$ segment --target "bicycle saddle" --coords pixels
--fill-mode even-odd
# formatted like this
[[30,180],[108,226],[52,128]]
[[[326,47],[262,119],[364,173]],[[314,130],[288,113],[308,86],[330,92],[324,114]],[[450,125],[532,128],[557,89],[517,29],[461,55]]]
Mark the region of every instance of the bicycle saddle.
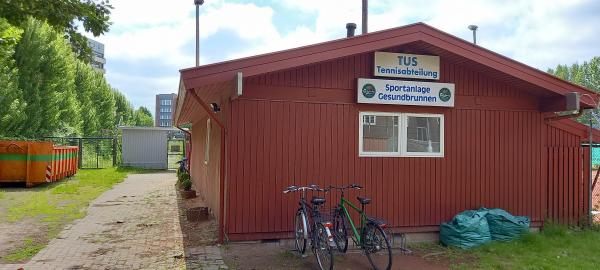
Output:
[[313,196],[311,200],[311,203],[314,205],[321,205],[325,203],[326,201],[326,199],[321,197],[317,197]]
[[371,199],[369,198],[362,197],[358,196],[357,198],[359,202],[363,205],[369,204],[371,201]]

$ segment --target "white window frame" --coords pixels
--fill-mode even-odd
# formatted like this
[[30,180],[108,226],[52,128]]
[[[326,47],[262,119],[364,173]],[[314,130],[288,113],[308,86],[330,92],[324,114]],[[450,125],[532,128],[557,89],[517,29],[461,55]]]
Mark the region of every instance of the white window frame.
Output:
[[[398,148],[399,152],[375,152],[363,151],[363,126],[365,122],[363,120],[365,115],[384,116],[393,116],[400,117],[400,113],[377,112],[360,112],[359,115],[359,156],[364,157],[400,157],[400,146],[401,148],[400,140],[401,137],[399,132],[398,135]],[[402,121],[399,117],[399,123]]]
[[367,125],[376,125],[376,120],[377,116],[375,115],[369,115],[373,117],[372,118],[371,120],[373,121],[364,121],[363,123]]
[[[385,112],[365,111],[363,112],[359,112],[359,144],[358,142],[359,150],[359,157],[444,157],[445,140],[444,123],[444,114],[424,113],[405,113]],[[398,152],[375,152],[363,151],[363,126],[365,123],[363,119],[365,115],[384,116],[394,116],[398,117],[398,125],[395,127],[398,128]],[[436,117],[440,119],[440,152],[438,153],[410,152],[406,151],[407,147],[407,137],[408,117]]]
[[[404,134],[402,142],[402,146],[401,149],[402,153],[401,155],[405,157],[444,157],[444,114],[415,113],[403,113],[401,125],[401,129],[403,133],[399,134]],[[430,153],[426,152],[407,152],[407,145],[408,143],[406,134],[408,125],[408,117],[435,117],[440,119],[440,152],[434,152]]]

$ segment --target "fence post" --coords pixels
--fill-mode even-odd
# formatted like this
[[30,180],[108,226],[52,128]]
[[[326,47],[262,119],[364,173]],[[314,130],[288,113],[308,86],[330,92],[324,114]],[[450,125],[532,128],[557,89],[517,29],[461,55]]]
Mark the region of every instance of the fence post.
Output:
[[117,163],[117,139],[115,138],[113,138],[112,157],[113,157],[113,167],[115,167]]
[[81,169],[82,167],[83,151],[83,147],[82,140],[80,137],[78,140],[78,168]]

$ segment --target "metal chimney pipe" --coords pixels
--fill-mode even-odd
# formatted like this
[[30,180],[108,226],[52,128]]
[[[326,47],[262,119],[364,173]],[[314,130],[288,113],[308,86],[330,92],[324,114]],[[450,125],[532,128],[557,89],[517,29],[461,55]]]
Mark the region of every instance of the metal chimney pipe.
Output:
[[368,30],[368,0],[362,0],[362,35],[367,34]]
[[194,3],[196,7],[196,66],[199,66],[199,46],[200,48],[199,39],[199,6],[203,4],[204,2],[204,0],[194,0]]
[[473,32],[473,43],[476,44],[477,44],[476,41],[476,32],[478,28],[478,26],[476,25],[469,25],[468,28],[469,29]]
[[355,23],[347,23],[346,25],[347,33],[347,37],[353,37],[355,35],[355,31],[356,27],[357,27]]

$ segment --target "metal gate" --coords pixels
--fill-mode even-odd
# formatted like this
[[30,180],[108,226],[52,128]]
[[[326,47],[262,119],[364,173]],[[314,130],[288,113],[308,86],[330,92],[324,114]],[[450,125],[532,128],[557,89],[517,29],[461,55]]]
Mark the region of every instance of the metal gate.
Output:
[[117,139],[112,137],[45,137],[44,139],[53,141],[55,144],[62,145],[79,146],[79,154],[78,167],[83,169],[92,168],[106,168],[116,166],[117,160]]
[[185,141],[181,139],[171,139],[167,141],[167,144],[168,167],[170,169],[176,169],[178,168],[178,164],[176,162],[182,159],[185,155]]

